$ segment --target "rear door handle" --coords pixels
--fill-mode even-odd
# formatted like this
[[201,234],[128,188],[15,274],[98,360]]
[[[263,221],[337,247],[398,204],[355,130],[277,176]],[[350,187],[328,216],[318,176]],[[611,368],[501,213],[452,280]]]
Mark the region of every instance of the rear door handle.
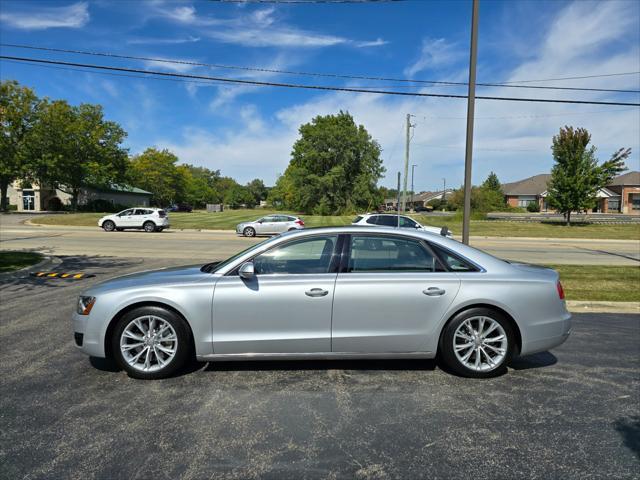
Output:
[[423,293],[428,296],[440,296],[445,294],[445,290],[437,287],[430,287],[424,290],[423,289]]
[[326,290],[319,288],[313,288],[307,291],[304,293],[308,296],[313,297],[321,297],[325,296],[329,293],[328,290]]

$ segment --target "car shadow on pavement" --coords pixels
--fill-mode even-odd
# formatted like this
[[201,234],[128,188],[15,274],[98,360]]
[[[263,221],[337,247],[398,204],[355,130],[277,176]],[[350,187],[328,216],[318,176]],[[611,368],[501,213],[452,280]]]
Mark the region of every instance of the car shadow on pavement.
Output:
[[525,370],[546,367],[553,365],[557,363],[557,357],[548,351],[516,358],[508,365],[515,370]]
[[634,416],[630,417],[619,418],[614,424],[615,429],[622,437],[625,446],[629,449],[640,459],[640,416]]
[[375,359],[365,360],[317,360],[285,361],[243,361],[221,362],[209,362],[204,371],[212,372],[229,371],[283,371],[290,370],[294,371],[309,370],[408,370],[417,371],[421,370],[432,371],[436,369],[436,361],[432,359]]

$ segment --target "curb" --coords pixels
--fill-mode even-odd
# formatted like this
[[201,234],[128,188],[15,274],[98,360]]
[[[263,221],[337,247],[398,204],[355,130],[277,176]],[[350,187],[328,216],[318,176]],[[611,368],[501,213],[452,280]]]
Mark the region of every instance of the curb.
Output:
[[0,273],[0,282],[11,278],[17,278],[27,276],[33,272],[52,267],[61,264],[62,260],[57,257],[51,256],[45,256],[43,260],[33,265],[25,267],[21,269],[10,272]]
[[568,310],[573,313],[629,313],[640,314],[640,302],[621,302],[599,301],[572,301],[570,300],[566,302]]

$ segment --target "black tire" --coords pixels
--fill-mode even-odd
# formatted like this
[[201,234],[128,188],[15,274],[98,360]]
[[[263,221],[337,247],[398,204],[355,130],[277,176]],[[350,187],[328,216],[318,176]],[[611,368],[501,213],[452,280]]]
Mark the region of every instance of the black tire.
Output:
[[[441,336],[439,348],[439,355],[446,367],[456,374],[464,377],[475,378],[489,378],[499,376],[507,372],[507,366],[510,362],[516,350],[516,338],[510,321],[500,312],[487,308],[472,308],[459,313],[445,325],[445,327]],[[478,371],[470,368],[463,364],[454,351],[454,337],[458,327],[467,320],[474,317],[486,317],[498,323],[505,333],[507,341],[507,346],[505,355],[495,366],[488,370],[482,371]],[[476,353],[473,353],[471,358],[475,358]],[[484,359],[481,353],[479,358]]]
[[246,227],[243,231],[243,235],[246,237],[255,237],[256,233],[255,229],[252,227]]
[[289,232],[297,230],[296,228],[293,227],[291,228],[288,229]]
[[103,222],[102,227],[104,231],[110,232],[114,231],[116,227],[114,222],[110,220],[107,220]]
[[116,231],[120,232],[125,230],[122,228],[116,228]]
[[146,221],[143,225],[143,229],[148,233],[152,233],[156,231],[156,226],[154,222],[150,221]]
[[[148,306],[134,309],[128,312],[119,319],[113,331],[113,335],[111,339],[111,350],[113,353],[113,359],[119,367],[126,371],[129,376],[133,378],[148,380],[166,378],[174,374],[179,370],[184,367],[192,356],[191,347],[191,338],[190,331],[184,320],[178,315],[172,311],[156,306]],[[177,339],[177,348],[174,357],[164,366],[161,369],[150,372],[146,372],[135,368],[128,363],[124,358],[120,348],[120,339],[123,332],[129,323],[135,319],[152,315],[169,323],[176,333]]]
[[164,229],[164,227],[156,227],[155,231],[158,232],[162,232]]

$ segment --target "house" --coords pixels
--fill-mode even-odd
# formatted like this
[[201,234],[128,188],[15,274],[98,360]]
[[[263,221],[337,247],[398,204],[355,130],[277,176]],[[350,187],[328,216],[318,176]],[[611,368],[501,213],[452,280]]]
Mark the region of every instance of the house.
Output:
[[[71,203],[71,195],[58,189],[42,187],[36,183],[29,183],[18,180],[8,187],[8,204],[17,206],[17,211],[33,212],[44,211],[56,211]],[[78,196],[78,205],[84,205],[96,200],[103,200],[115,205],[149,207],[152,193],[135,187],[113,184],[108,189],[82,188]]]
[[[428,192],[424,191],[407,197],[407,208],[412,209],[424,207],[430,202],[435,200],[439,200],[443,198],[448,199],[453,195],[453,189],[447,189],[443,191]],[[385,208],[388,210],[395,210],[397,207],[397,197],[385,199]]]
[[[604,188],[599,189],[596,195],[597,202],[591,212],[612,213],[640,214],[640,171],[632,171],[614,178],[611,183]],[[502,189],[508,206],[525,208],[531,203],[537,203],[542,211],[548,211],[549,209],[546,199],[547,195],[547,185],[551,178],[551,174],[540,174],[519,181],[503,184]]]

